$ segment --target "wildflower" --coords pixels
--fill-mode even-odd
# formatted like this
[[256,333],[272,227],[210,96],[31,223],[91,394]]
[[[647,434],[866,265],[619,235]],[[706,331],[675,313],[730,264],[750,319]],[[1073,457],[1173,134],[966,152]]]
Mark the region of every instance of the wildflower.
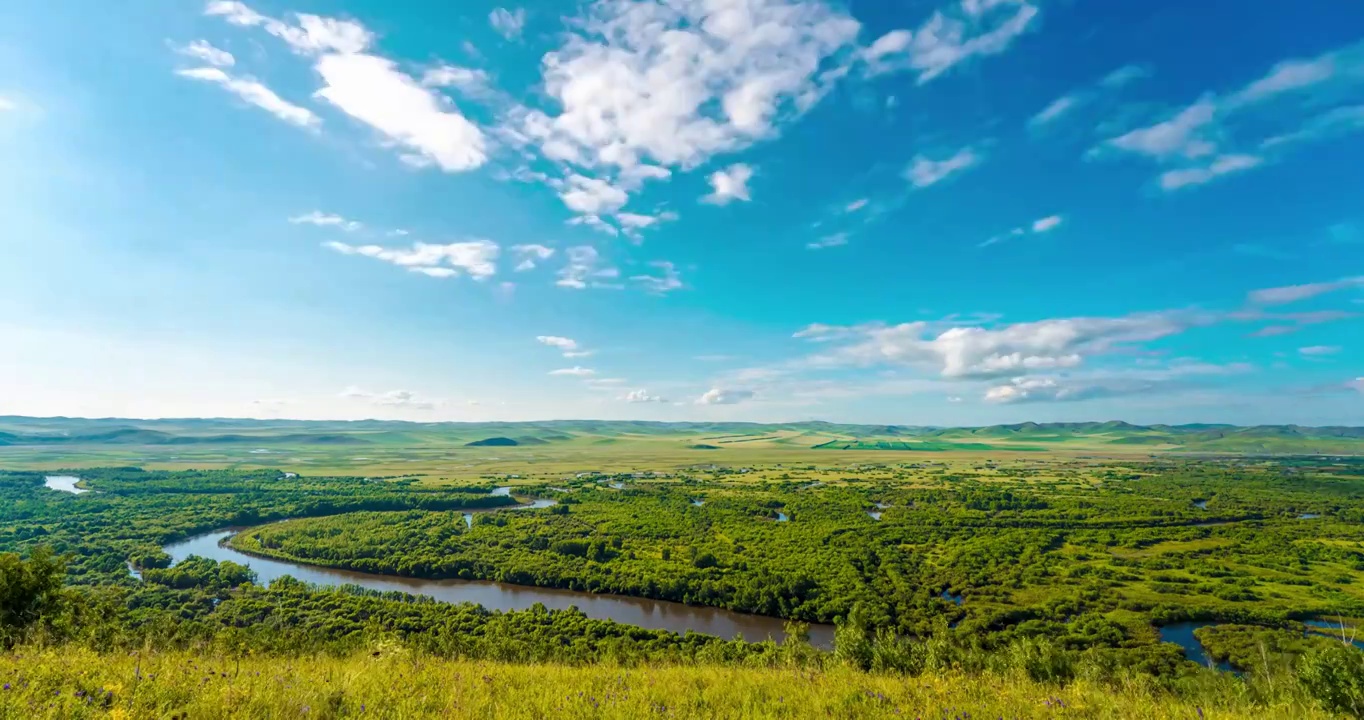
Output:
[[11,689],[11,687],[10,683],[6,683],[2,686],[4,690],[7,691]]

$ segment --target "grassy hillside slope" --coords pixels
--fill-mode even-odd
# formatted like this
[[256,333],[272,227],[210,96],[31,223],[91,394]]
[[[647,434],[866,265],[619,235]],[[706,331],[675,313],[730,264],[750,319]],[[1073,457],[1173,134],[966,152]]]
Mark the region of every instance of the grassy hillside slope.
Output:
[[953,674],[904,677],[863,673],[848,669],[746,668],[708,666],[520,665],[414,656],[400,649],[341,657],[265,658],[174,652],[103,655],[77,647],[21,647],[0,656],[0,718],[192,718],[199,720],[251,718],[604,718],[998,718],[1329,718],[1311,699],[1280,691],[1268,704],[1253,704],[1240,680],[1208,675],[1200,686],[1175,698],[1136,681],[1120,688],[1078,681],[1063,687],[1031,681],[1025,674]]

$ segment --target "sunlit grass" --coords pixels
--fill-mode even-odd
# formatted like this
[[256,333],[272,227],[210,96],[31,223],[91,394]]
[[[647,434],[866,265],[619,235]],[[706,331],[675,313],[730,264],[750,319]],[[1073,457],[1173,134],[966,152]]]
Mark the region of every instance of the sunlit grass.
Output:
[[898,717],[949,718],[1327,718],[1310,701],[1289,695],[1262,705],[1251,705],[1238,679],[1210,677],[1180,697],[1164,694],[1139,679],[1114,687],[1080,680],[1065,687],[1036,683],[1021,675],[927,675],[916,677],[866,674],[847,669],[747,668],[700,666],[621,667],[617,666],[512,665],[487,662],[435,659],[395,650],[346,657],[234,658],[184,652],[101,655],[84,649],[24,647],[0,657],[0,718],[308,718],[363,717],[386,718],[842,718]]

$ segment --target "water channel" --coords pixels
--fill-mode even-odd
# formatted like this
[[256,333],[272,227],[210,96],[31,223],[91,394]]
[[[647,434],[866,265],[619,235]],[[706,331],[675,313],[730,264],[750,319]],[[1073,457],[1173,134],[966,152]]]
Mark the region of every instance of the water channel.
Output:
[[[222,544],[238,530],[225,529],[167,545],[163,549],[177,563],[192,555],[247,565],[255,572],[261,585],[286,575],[320,586],[356,585],[376,591],[394,591],[427,596],[443,602],[457,603],[471,602],[496,611],[525,610],[539,602],[552,611],[576,607],[590,618],[608,620],[645,628],[680,633],[691,631],[728,639],[738,636],[753,643],[771,638],[780,642],[785,639],[784,620],[722,609],[640,598],[492,582],[451,579],[434,580],[375,574],[323,567],[248,555]],[[834,626],[812,624],[809,629],[811,644],[823,649],[832,649]],[[554,500],[541,500],[517,507],[523,509],[553,505]],[[465,513],[465,522],[471,524],[472,516]]]

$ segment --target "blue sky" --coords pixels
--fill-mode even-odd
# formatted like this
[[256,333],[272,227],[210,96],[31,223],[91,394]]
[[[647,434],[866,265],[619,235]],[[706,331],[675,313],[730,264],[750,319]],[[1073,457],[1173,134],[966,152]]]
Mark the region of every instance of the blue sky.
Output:
[[456,420],[574,418],[805,420],[961,425],[1030,420],[1364,424],[1364,7],[1332,0],[1277,3],[1060,0],[954,0],[838,3],[819,0],[620,0],[530,3],[304,0],[102,3],[57,0],[0,6],[0,415],[202,416]]

